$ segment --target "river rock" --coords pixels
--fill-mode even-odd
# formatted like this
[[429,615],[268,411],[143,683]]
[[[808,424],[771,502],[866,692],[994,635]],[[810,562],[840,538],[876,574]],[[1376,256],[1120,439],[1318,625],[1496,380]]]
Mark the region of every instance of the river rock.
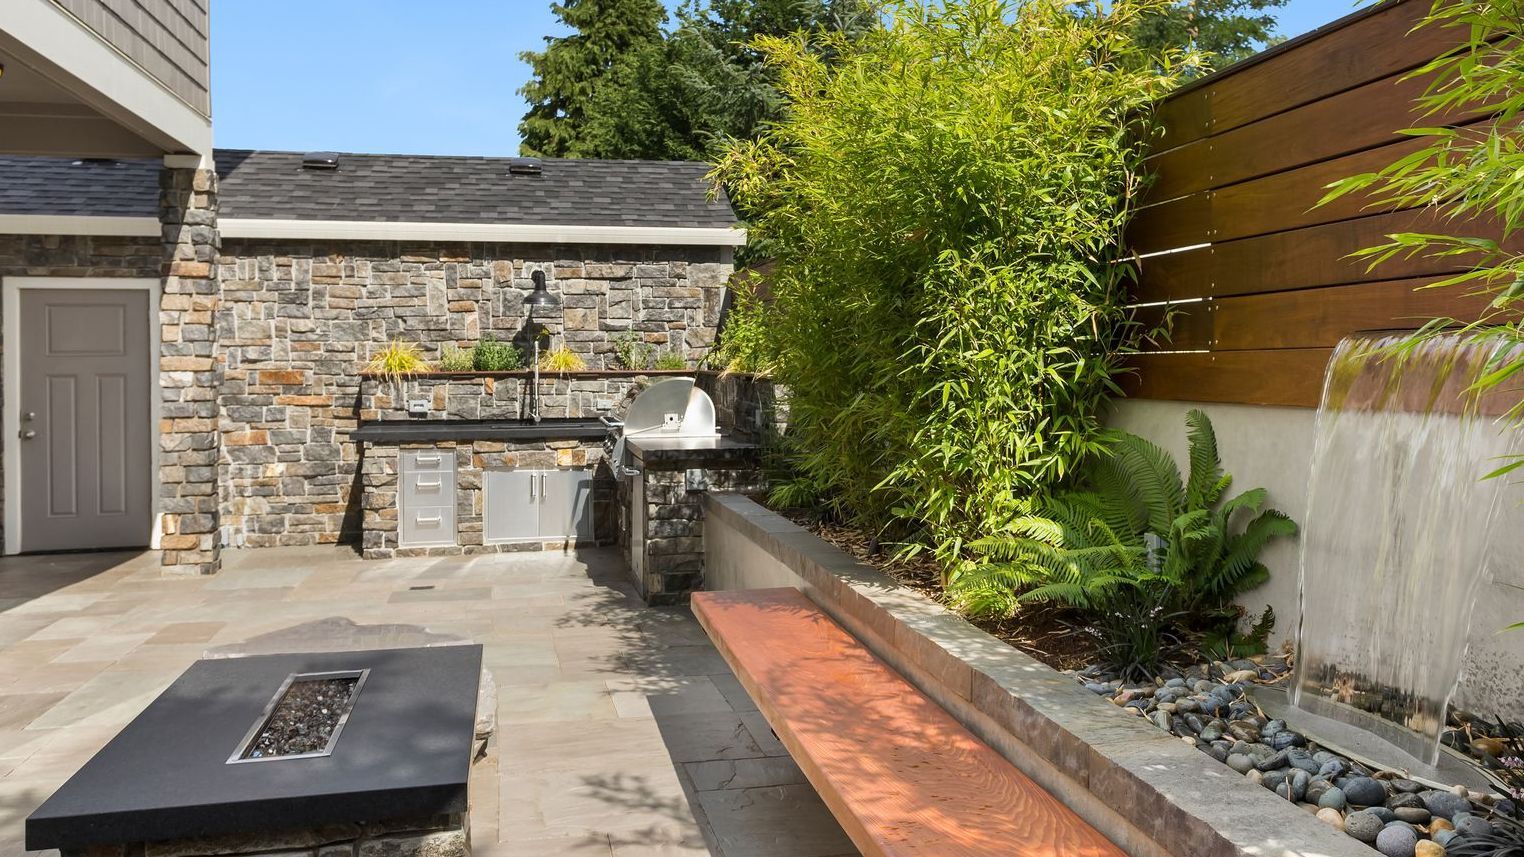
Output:
[[1335,809],[1329,808],[1321,808],[1316,812],[1316,817],[1326,823],[1338,830],[1344,830],[1344,820],[1342,814]]
[[1361,806],[1380,806],[1385,803],[1387,796],[1385,788],[1379,781],[1366,777],[1352,778],[1343,788],[1346,798],[1350,803]]
[[1216,741],[1209,744],[1206,751],[1213,759],[1219,762],[1225,762],[1228,757],[1228,746],[1226,742]]
[[1287,766],[1288,762],[1288,753],[1285,751],[1280,751],[1272,755],[1257,762],[1256,767],[1261,771],[1266,772],[1274,770],[1278,770]]
[[1268,739],[1279,733],[1285,729],[1286,725],[1284,721],[1279,719],[1272,719],[1265,724],[1261,730],[1261,734],[1263,738]]
[[1275,791],[1287,780],[1287,773],[1282,770],[1272,770],[1274,771],[1262,772],[1262,778],[1261,783],[1265,788]]
[[1454,830],[1454,825],[1446,819],[1436,817],[1431,820],[1429,826],[1431,833],[1437,832],[1443,830]]
[[1320,796],[1317,802],[1319,807],[1340,810],[1344,809],[1346,805],[1346,797],[1343,791],[1337,787],[1328,787]]
[[1200,710],[1200,704],[1198,700],[1191,698],[1180,699],[1175,705],[1177,712],[1184,714],[1193,713]]
[[1254,784],[1263,785],[1264,779],[1264,774],[1256,770],[1251,770],[1245,775],[1245,779]]
[[1480,737],[1473,740],[1470,745],[1472,752],[1477,755],[1483,757],[1500,758],[1506,751],[1506,744],[1501,739],[1490,737]]
[[1224,676],[1224,681],[1230,683],[1251,682],[1256,680],[1259,676],[1258,670],[1254,669],[1239,669]]
[[1418,825],[1423,825],[1428,824],[1431,819],[1431,815],[1426,808],[1420,807],[1400,807],[1393,810],[1396,815],[1398,820],[1411,824]]
[[1213,720],[1205,725],[1200,734],[1202,739],[1211,742],[1219,741],[1223,736],[1222,725],[1222,721],[1218,720]]
[[1086,689],[1098,695],[1106,695],[1111,693],[1116,689],[1109,683],[1092,682],[1084,685]]
[[1419,795],[1424,805],[1432,815],[1439,818],[1452,819],[1458,814],[1470,811],[1470,802],[1465,798],[1448,791],[1431,790],[1423,792]]
[[1394,825],[1383,828],[1378,834],[1375,841],[1376,848],[1386,857],[1414,857],[1418,838],[1417,834],[1412,828],[1405,825]]
[[1393,789],[1399,792],[1410,794],[1416,794],[1425,790],[1426,787],[1421,784],[1410,779],[1399,778],[1391,781],[1391,785]]
[[1318,771],[1318,775],[1331,779],[1344,775],[1348,770],[1348,765],[1342,760],[1337,758],[1321,760],[1317,757],[1324,755],[1323,751],[1313,755],[1314,762],[1321,762]]
[[1363,842],[1374,843],[1384,827],[1384,823],[1377,817],[1367,811],[1350,813],[1344,820],[1345,832],[1351,836]]
[[1433,841],[1427,840],[1421,840],[1416,844],[1415,853],[1415,857],[1445,857],[1446,849],[1441,845]]
[[1395,812],[1383,806],[1372,806],[1365,810],[1378,818],[1385,824],[1389,824],[1397,820]]
[[1389,808],[1394,810],[1413,807],[1424,808],[1425,804],[1421,797],[1417,795],[1400,793],[1389,798],[1385,805]]
[[1320,767],[1305,750],[1292,748],[1288,752],[1288,762],[1291,766],[1305,771],[1312,775],[1320,775]]
[[1300,802],[1305,797],[1310,775],[1298,769],[1291,769],[1286,772],[1286,780],[1280,785],[1276,787],[1277,794],[1285,799],[1294,802]]
[[1228,756],[1226,762],[1229,767],[1241,774],[1246,774],[1256,767],[1253,759],[1247,755],[1235,753]]
[[1260,741],[1260,733],[1258,729],[1245,721],[1234,721],[1228,725],[1228,734],[1237,739],[1252,743]]
[[1171,730],[1171,719],[1169,713],[1165,711],[1156,711],[1152,716],[1152,722],[1159,728],[1167,732]]
[[1248,745],[1248,749],[1247,753],[1257,762],[1275,755],[1276,751],[1265,745],[1257,742]]
[[1458,838],[1457,833],[1452,829],[1445,829],[1431,835],[1434,842],[1447,849],[1454,840]]
[[1279,750],[1294,747],[1301,747],[1308,743],[1304,735],[1288,729],[1283,729],[1267,739],[1272,747]]
[[1187,683],[1183,678],[1176,677],[1166,681],[1163,686],[1166,688],[1182,688],[1186,687]]
[[1459,835],[1469,837],[1484,836],[1493,832],[1492,824],[1479,816],[1466,813],[1462,813],[1455,818],[1455,832]]

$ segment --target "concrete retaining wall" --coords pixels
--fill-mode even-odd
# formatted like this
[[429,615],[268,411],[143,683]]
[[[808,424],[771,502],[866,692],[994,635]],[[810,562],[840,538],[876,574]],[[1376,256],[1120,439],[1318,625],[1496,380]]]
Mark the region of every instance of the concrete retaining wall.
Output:
[[1206,755],[1086,691],[1072,679],[993,638],[937,604],[863,564],[778,515],[739,495],[709,494],[705,501],[706,586],[711,589],[799,588],[878,655],[1029,776],[1049,790],[1133,857],[1371,857],[1374,851],[1243,778]]

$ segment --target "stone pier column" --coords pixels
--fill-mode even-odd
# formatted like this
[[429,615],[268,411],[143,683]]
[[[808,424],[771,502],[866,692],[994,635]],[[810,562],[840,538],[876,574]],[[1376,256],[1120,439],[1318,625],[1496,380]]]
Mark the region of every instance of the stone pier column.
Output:
[[219,569],[219,397],[222,375],[217,353],[215,320],[220,292],[216,271],[219,236],[217,228],[216,176],[214,170],[178,165],[170,155],[161,174],[160,218],[162,223],[165,266],[160,309],[160,376],[163,400],[159,427],[162,530],[162,564],[167,573],[212,574]]

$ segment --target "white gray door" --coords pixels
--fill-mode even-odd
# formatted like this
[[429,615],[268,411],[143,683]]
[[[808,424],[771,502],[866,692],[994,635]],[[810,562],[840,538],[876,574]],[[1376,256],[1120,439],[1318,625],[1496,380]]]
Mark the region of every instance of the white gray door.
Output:
[[146,290],[22,289],[19,296],[20,437],[6,440],[20,445],[21,551],[39,551],[147,546],[150,542],[153,505],[151,471],[152,456],[149,313]]
[[495,543],[536,540],[539,535],[540,505],[542,498],[540,472],[528,470],[493,470],[483,473],[483,487],[485,498],[484,540],[488,543]]
[[591,540],[592,536],[592,473],[584,470],[546,471],[542,477],[542,501],[540,517],[540,535],[547,539]]

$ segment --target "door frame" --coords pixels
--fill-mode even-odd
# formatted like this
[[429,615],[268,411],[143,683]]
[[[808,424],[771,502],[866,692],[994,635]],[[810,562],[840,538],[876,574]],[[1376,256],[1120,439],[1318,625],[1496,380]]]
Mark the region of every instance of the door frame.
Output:
[[21,292],[25,290],[137,290],[147,292],[148,372],[150,395],[149,419],[151,516],[150,549],[159,549],[162,529],[160,456],[161,376],[159,370],[160,338],[159,310],[162,281],[156,278],[80,277],[25,276],[0,278],[0,315],[4,323],[0,328],[0,367],[3,371],[3,418],[4,514],[4,555],[20,554],[22,540],[21,471],[19,435],[21,420],[20,388],[21,384],[20,314]]

